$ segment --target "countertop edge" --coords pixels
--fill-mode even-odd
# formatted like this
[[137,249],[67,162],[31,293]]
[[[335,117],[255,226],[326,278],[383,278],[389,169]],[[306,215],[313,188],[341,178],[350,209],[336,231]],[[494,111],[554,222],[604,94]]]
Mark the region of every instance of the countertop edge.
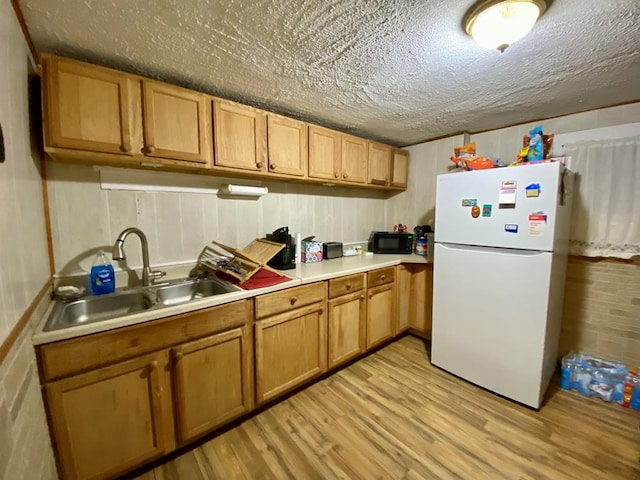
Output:
[[364,255],[328,260],[322,262],[298,265],[295,269],[282,272],[292,280],[271,286],[252,290],[241,290],[156,310],[139,312],[134,314],[90,324],[47,332],[43,331],[46,321],[55,302],[50,302],[43,314],[32,338],[32,344],[36,346],[80,337],[144,323],[159,319],[213,307],[306,284],[317,282],[352,274],[398,265],[403,263],[418,264],[431,264],[426,258],[412,254],[410,255]]

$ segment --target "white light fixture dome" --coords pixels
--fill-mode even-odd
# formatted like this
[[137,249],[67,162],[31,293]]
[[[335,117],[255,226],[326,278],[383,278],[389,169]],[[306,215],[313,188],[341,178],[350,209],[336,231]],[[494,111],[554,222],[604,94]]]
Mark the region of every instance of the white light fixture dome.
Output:
[[544,13],[549,2],[544,0],[486,0],[475,4],[473,8],[468,11],[463,21],[464,30],[481,46],[490,49],[497,49],[502,52],[511,44],[525,36],[533,27],[538,18]]

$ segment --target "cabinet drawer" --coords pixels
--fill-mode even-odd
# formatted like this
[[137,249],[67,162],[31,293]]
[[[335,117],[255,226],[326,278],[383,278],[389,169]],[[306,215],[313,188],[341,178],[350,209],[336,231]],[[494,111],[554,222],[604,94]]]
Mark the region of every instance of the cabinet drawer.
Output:
[[368,288],[372,288],[378,286],[394,282],[395,280],[395,267],[388,267],[372,271],[367,273],[367,284]]
[[329,297],[330,299],[361,290],[364,288],[365,274],[363,273],[354,274],[329,280]]
[[289,310],[321,301],[325,300],[325,284],[322,282],[312,284],[298,287],[260,296],[255,299],[255,315],[257,319],[281,313]]

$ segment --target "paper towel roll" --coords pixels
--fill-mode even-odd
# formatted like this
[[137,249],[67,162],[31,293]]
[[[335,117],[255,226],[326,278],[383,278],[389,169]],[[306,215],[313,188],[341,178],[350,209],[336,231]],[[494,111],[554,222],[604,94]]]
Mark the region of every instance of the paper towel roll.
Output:
[[296,241],[295,248],[296,248],[295,253],[295,261],[296,265],[301,264],[301,259],[302,245],[301,247],[302,236],[301,232],[296,232],[295,235],[295,243]]

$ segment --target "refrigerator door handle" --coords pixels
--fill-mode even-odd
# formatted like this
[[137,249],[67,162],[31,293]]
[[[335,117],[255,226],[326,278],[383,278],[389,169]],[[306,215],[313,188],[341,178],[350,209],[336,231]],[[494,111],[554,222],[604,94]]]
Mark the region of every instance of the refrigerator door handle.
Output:
[[445,243],[438,243],[444,248],[452,250],[456,250],[470,252],[493,253],[497,253],[505,255],[530,256],[530,257],[542,255],[549,252],[538,250],[531,250],[515,249],[495,247],[491,247],[468,245]]

